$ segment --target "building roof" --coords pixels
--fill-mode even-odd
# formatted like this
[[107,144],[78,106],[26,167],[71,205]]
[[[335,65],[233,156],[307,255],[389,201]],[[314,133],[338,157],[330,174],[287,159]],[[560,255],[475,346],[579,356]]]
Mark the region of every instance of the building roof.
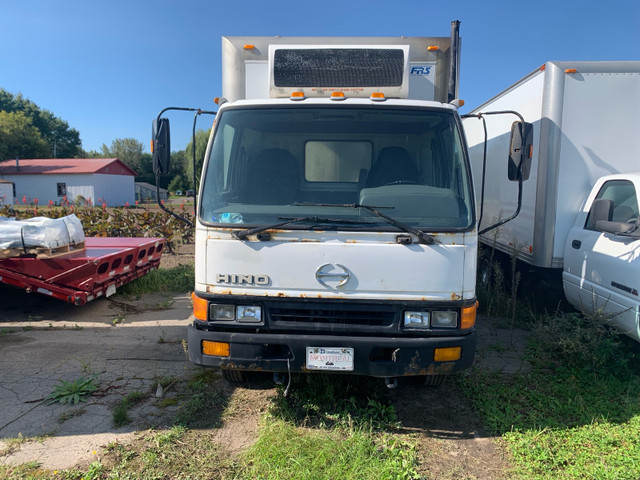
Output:
[[90,158],[88,159],[31,159],[5,160],[0,163],[0,175],[26,175],[63,174],[104,174],[137,176],[136,172],[129,167],[120,160],[116,158]]
[[[143,188],[155,191],[157,190],[157,187],[154,185],[150,184],[146,182],[135,182],[135,186],[139,186]],[[160,188],[160,191],[163,192],[167,192],[167,190],[166,189]]]

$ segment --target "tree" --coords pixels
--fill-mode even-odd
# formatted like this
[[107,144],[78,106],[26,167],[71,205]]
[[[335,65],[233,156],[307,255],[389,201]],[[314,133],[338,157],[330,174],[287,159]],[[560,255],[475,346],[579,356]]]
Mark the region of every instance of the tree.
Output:
[[[202,168],[210,131],[200,130],[196,131],[195,139],[196,145],[196,183],[199,183],[200,175]],[[188,180],[189,184],[193,185],[193,139],[187,146],[185,151],[184,168],[185,176]]]
[[48,145],[47,151],[40,154],[36,158],[47,158],[51,157],[62,158],[73,158],[82,154],[80,135],[78,131],[69,127],[67,122],[57,117],[47,110],[42,109],[36,104],[30,100],[26,99],[20,94],[14,95],[0,88],[0,111],[4,111],[9,113],[16,112],[20,112],[32,120],[32,124],[39,132],[41,137]]
[[118,158],[139,174],[145,173],[145,168],[143,165],[144,154],[143,153],[143,144],[138,140],[131,138],[125,138],[123,139],[117,139],[113,140],[110,147],[107,147],[104,143],[102,146],[102,153],[104,157]]
[[177,174],[171,181],[168,185],[167,189],[171,192],[175,192],[179,190],[184,190],[188,189],[185,186],[186,184],[182,176],[183,175]]
[[46,140],[43,139],[39,131],[33,124],[30,118],[20,111],[16,112],[12,112],[0,111],[0,159],[5,160],[17,157],[22,158],[45,158],[48,156],[49,146]]

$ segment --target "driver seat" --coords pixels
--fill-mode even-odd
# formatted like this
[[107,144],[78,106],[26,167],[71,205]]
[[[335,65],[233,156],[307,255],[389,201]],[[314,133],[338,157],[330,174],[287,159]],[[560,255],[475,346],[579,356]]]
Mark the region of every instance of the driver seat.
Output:
[[373,188],[395,182],[407,181],[414,183],[421,183],[420,175],[408,152],[405,148],[398,146],[384,147],[380,152],[377,160],[370,170],[366,184],[366,188]]

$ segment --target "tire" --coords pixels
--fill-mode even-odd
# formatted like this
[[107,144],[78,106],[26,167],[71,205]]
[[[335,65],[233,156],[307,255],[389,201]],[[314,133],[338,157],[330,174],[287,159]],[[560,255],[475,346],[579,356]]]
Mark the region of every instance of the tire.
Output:
[[446,376],[447,375],[426,375],[424,381],[423,385],[430,387],[433,387],[440,386],[443,382]]
[[221,369],[223,379],[230,383],[242,383],[245,379],[245,375],[243,371],[239,370]]

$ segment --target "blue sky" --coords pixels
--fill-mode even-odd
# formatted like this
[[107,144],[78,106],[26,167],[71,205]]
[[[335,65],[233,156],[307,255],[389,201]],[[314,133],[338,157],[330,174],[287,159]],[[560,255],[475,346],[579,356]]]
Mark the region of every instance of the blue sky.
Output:
[[[549,60],[640,60],[640,0],[565,0],[507,1],[329,0],[321,2],[282,0],[233,0],[223,1],[167,0],[0,0],[0,87],[14,93],[20,93],[67,122],[79,131],[85,150],[99,150],[103,143],[109,146],[114,139],[133,137],[149,148],[151,121],[165,106],[187,106],[214,109],[212,99],[221,94],[220,37],[224,35],[335,36],[450,36],[450,21],[460,20],[462,41],[460,95],[466,102],[463,112],[475,107]],[[181,150],[189,140],[192,116],[172,116],[172,148]],[[199,126],[207,129],[206,118]]]

